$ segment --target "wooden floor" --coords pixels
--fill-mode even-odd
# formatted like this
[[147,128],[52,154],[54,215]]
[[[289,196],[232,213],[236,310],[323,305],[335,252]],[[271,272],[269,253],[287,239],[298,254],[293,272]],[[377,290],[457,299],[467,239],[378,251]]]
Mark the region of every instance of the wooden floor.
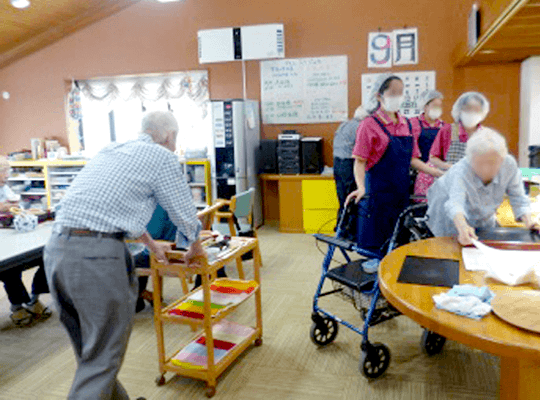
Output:
[[[273,228],[262,228],[259,233],[264,265],[262,272],[264,336],[264,346],[251,349],[226,371],[219,381],[215,399],[247,400],[260,399],[300,400],[329,399],[386,399],[481,400],[498,398],[499,358],[448,341],[443,354],[430,358],[422,353],[419,344],[421,329],[414,323],[402,316],[370,329],[372,341],[385,343],[391,350],[392,361],[387,373],[377,381],[369,382],[358,371],[361,337],[342,326],[334,343],[323,349],[316,348],[309,339],[312,298],[319,278],[323,256],[316,248],[314,239],[310,235],[280,234]],[[68,339],[61,326],[56,312],[49,320],[28,328],[15,328],[9,318],[9,302],[0,288],[0,400],[65,399],[75,370],[74,358]],[[204,383],[167,374],[167,383],[159,388],[153,382],[158,373],[156,343],[151,309],[147,308],[137,315],[120,378],[132,398],[144,396],[148,399],[204,399]],[[335,296],[325,297],[323,305],[344,319],[356,324],[362,323],[358,313],[350,304]],[[189,329],[176,325],[167,325],[167,335],[171,351],[179,347],[190,334]],[[252,301],[242,306],[232,319],[244,323],[254,320]],[[169,278],[165,284],[166,300],[172,300],[181,291],[177,280]],[[51,304],[50,295],[42,296],[44,303]],[[29,270],[24,280],[29,283],[33,274]],[[236,268],[229,268],[230,275],[234,276]],[[245,270],[250,270],[248,261]]]

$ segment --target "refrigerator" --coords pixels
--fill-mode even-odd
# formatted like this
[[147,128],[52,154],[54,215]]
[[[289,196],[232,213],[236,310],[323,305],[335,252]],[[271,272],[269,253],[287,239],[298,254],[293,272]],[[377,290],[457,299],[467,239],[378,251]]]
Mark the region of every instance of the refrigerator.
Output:
[[212,121],[214,144],[212,172],[213,178],[213,192],[217,198],[230,199],[233,195],[245,191],[251,187],[255,188],[253,216],[255,228],[262,225],[262,202],[258,175],[258,153],[260,141],[260,117],[258,101],[250,100],[230,99],[232,100],[212,100]]

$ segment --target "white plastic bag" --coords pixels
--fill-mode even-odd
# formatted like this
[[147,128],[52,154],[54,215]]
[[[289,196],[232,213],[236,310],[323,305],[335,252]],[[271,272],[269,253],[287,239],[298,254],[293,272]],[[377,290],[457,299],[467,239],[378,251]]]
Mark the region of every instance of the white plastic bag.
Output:
[[473,243],[483,254],[488,267],[486,276],[511,286],[529,283],[537,285],[540,280],[540,251],[526,250],[506,250],[496,249],[474,240]]

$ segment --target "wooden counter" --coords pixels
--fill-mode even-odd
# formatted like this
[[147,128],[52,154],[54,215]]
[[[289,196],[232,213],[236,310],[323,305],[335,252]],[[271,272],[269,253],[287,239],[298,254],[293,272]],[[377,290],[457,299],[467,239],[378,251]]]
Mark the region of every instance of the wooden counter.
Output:
[[[302,181],[334,181],[333,175],[318,175],[304,174],[292,175],[270,174],[260,174],[263,205],[263,213],[265,224],[279,224],[279,231],[285,233],[305,233],[303,215],[304,211]],[[335,189],[333,195],[335,195]]]

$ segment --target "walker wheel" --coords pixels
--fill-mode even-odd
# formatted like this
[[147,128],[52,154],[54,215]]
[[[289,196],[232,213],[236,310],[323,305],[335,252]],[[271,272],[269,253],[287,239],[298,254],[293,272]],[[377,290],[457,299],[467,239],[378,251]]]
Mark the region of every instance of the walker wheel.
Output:
[[310,337],[314,344],[322,347],[327,345],[334,341],[337,336],[338,332],[338,324],[335,320],[325,317],[317,318],[317,322],[313,322],[310,331]]
[[428,356],[432,356],[440,353],[443,349],[444,345],[446,341],[446,338],[434,332],[424,329],[421,339],[421,347],[424,353],[428,355]]
[[165,376],[163,375],[158,375],[160,376],[156,377],[155,382],[157,386],[161,386],[165,384]]
[[262,337],[260,338],[255,339],[254,344],[257,347],[261,346],[263,344],[263,340]]
[[208,386],[206,390],[205,395],[208,398],[212,398],[216,393],[216,388],[212,386]]
[[367,350],[362,351],[362,355],[360,363],[360,371],[367,379],[375,379],[381,376],[387,369],[390,363],[390,351],[386,345],[379,343],[376,343],[368,345]]

